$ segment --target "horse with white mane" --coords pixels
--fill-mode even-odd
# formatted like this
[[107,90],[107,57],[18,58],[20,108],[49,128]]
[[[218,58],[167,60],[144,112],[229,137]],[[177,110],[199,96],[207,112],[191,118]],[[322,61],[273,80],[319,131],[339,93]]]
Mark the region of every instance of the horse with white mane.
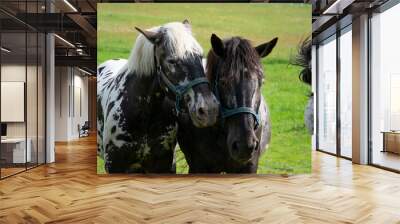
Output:
[[202,49],[191,33],[191,26],[186,19],[184,22],[175,22],[145,30],[136,28],[141,34],[137,37],[134,47],[128,60],[120,59],[107,61],[98,67],[97,99],[98,109],[98,149],[105,161],[105,170],[110,173],[159,173],[176,172],[173,163],[176,140],[176,118],[183,113],[188,114],[194,126],[199,127],[207,127],[215,124],[219,112],[217,100],[211,91],[202,66]]

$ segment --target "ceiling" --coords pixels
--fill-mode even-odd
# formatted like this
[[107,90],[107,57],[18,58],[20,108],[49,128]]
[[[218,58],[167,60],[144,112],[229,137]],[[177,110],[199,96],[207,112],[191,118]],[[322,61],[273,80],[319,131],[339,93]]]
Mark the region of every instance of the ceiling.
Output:
[[[2,45],[13,51],[7,54],[9,58],[17,57],[22,55],[26,55],[25,48],[25,31],[38,33],[49,32],[57,34],[55,38],[55,43],[56,65],[69,66],[78,66],[95,74],[96,72],[96,48],[97,36],[96,31],[97,25],[96,4],[97,0],[0,0],[0,24],[4,39]],[[28,55],[33,54],[38,48],[28,43],[27,48]],[[27,40],[31,39],[29,33]]]
[[313,42],[317,41],[324,36],[328,36],[332,33],[336,32],[336,27],[340,29],[341,25],[351,23],[352,18],[357,17],[361,14],[366,13],[373,10],[378,7],[387,2],[389,0],[312,0],[312,30]]

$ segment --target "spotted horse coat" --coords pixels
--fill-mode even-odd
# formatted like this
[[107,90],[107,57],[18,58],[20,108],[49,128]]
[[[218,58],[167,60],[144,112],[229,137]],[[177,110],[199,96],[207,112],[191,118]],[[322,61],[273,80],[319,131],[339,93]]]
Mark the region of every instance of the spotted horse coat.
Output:
[[98,93],[97,97],[98,111],[98,146],[99,154],[105,159],[105,169],[110,173],[149,173],[175,172],[175,168],[173,164],[173,156],[176,143],[176,126],[174,114],[172,112],[174,109],[174,104],[167,99],[155,79],[150,76],[137,76],[127,73],[123,73],[119,72],[128,61],[124,59],[108,60],[98,67]]
[[201,65],[202,49],[191,33],[191,25],[186,21],[168,23],[145,31],[137,28],[140,33],[136,40],[134,47],[128,60],[120,59],[107,61],[98,67],[97,91],[98,117],[98,144],[99,154],[104,158],[106,171],[110,173],[161,173],[174,172],[175,168],[173,163],[176,140],[176,120],[184,111],[188,113],[193,124],[198,127],[207,127],[215,124],[218,113],[218,104],[208,85],[208,81]]

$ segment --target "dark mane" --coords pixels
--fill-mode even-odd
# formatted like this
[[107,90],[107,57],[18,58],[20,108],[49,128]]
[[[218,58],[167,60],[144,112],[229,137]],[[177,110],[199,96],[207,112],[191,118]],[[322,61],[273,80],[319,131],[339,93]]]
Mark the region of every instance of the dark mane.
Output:
[[[225,51],[225,56],[223,59],[216,55],[212,49],[209,52],[207,58],[207,76],[210,80],[214,80],[213,73],[218,72],[223,75],[222,79],[228,79],[235,78],[231,76],[238,76],[243,69],[246,68],[249,70],[249,74],[253,74],[255,73],[259,76],[256,78],[262,79],[263,75],[262,69],[260,62],[260,58],[257,52],[251,44],[249,40],[239,37],[234,37],[227,39],[223,40]],[[216,70],[218,67],[218,71]]]
[[312,42],[310,38],[307,38],[301,42],[298,47],[298,51],[296,56],[291,60],[291,64],[295,65],[300,66],[304,69],[300,72],[299,79],[303,82],[309,84],[310,86],[312,82],[311,65],[311,56],[312,58],[311,52]]

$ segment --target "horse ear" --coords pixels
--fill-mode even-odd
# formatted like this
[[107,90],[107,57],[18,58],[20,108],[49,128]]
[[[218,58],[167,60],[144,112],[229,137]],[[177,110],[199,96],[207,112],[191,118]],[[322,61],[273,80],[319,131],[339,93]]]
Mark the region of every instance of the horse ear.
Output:
[[211,37],[211,42],[212,48],[216,55],[220,56],[218,57],[223,57],[224,55],[224,46],[223,42],[217,35],[213,33]]
[[190,31],[191,29],[191,25],[188,19],[186,19],[182,22],[185,26],[185,27],[189,29]]
[[159,40],[161,36],[158,32],[149,31],[147,30],[143,30],[137,27],[135,27],[135,29],[145,36],[151,43],[156,44]]
[[268,42],[260,45],[256,47],[255,48],[261,58],[265,57],[270,54],[273,49],[276,46],[278,39],[277,37]]

